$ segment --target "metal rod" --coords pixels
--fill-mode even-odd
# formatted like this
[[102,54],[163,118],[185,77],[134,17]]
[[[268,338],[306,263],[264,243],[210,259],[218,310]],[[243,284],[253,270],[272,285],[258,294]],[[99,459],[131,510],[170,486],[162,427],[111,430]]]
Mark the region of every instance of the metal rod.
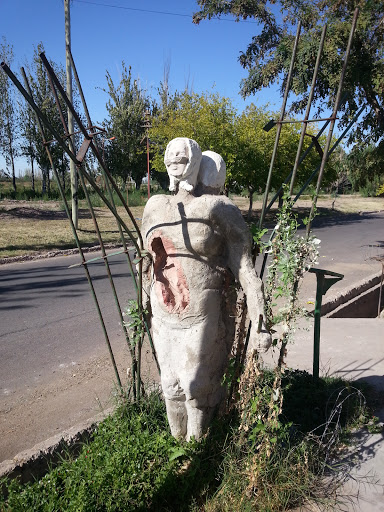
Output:
[[[89,195],[88,190],[85,184],[84,178],[79,165],[78,167],[81,184],[83,188],[88,206],[94,226],[99,243],[102,256],[111,288],[121,325],[123,329],[129,350],[130,350],[133,363],[135,359],[135,355],[129,340],[129,335],[125,325],[119,301],[116,290],[109,263],[106,257],[106,253],[104,244],[93,207]],[[61,105],[52,80],[50,75],[48,75],[52,91],[53,92],[56,104],[58,110],[61,111]],[[69,129],[63,116],[60,115],[64,131],[67,135],[69,133]],[[69,137],[69,143],[73,153],[75,150],[73,140]],[[76,227],[74,220],[73,222],[74,226]]]
[[[122,250],[119,251],[107,254],[106,256],[97,257],[90,259],[87,260],[87,265],[91,264],[89,263],[94,263],[101,260],[105,258],[109,258],[114,256],[123,254],[127,252],[128,251]],[[79,264],[74,264],[69,266],[68,268],[73,268],[78,267],[82,265],[82,263],[77,263]],[[131,248],[127,250],[134,250]]]
[[[263,204],[260,218],[259,223],[259,228],[262,228],[264,222],[268,197],[269,192],[271,184],[272,173],[277,152],[280,136],[282,126],[279,122],[277,128],[274,147],[271,159],[267,182],[264,194]],[[279,120],[282,121],[284,117],[287,100],[290,86],[297,49],[300,34],[301,26],[301,22],[299,21],[297,29],[293,51],[289,70],[287,80],[281,111]]]
[[307,127],[308,118],[309,116],[313,98],[321,57],[324,45],[325,35],[326,35],[327,25],[324,25],[322,32],[319,46],[317,56],[316,62],[311,85],[310,93],[307,104],[306,111],[303,123],[295,160],[294,167],[293,167],[289,193],[291,196],[293,193],[293,189],[296,178],[297,170],[299,165],[299,161],[303,145]]
[[[343,139],[348,132],[366,107],[363,105],[355,115],[348,125],[329,151],[329,157],[337,147],[342,139]],[[320,163],[307,180],[293,200],[293,203],[296,203],[301,196],[305,191],[311,182],[314,177],[318,172],[320,168]],[[266,266],[266,262],[268,258],[268,253],[263,253],[263,261],[260,273],[260,278],[262,278],[264,274]],[[270,241],[272,240],[275,234],[275,229],[273,229],[270,237]],[[273,206],[270,203],[269,207]]]
[[[76,82],[78,87],[84,110],[88,124],[88,129],[94,128],[83,92],[81,84],[71,51],[69,49],[68,53]],[[159,372],[160,374],[160,369],[150,330],[142,306],[142,296],[137,293],[138,297],[138,302],[142,317],[143,322],[147,333],[153,356]],[[123,233],[120,223],[115,216],[121,240],[124,249],[121,253],[126,253],[130,272],[136,285],[136,282],[132,265]],[[115,212],[117,212],[116,206],[114,200],[112,191],[110,187],[110,179],[114,185],[114,183],[110,175],[105,172],[105,159],[103,158],[104,166],[101,167],[108,194]],[[130,213],[130,209],[121,196],[122,203],[126,210]],[[149,147],[147,147],[148,171],[148,180],[149,178]],[[139,363],[138,368],[138,378],[141,382],[140,370],[141,366]],[[94,145],[99,154],[99,149],[94,138],[93,139]],[[142,283],[138,287],[136,286],[136,292],[142,289]],[[133,360],[132,375],[134,375],[135,365]],[[135,223],[137,233],[140,235],[140,231]],[[140,251],[141,255],[143,255],[145,251]],[[142,282],[142,277],[140,277],[138,281]],[[147,133],[147,145],[148,143],[148,131]],[[131,219],[134,217],[130,214]]]
[[[57,171],[53,162],[53,159],[48,146],[45,143],[46,152],[52,168],[67,215],[77,247],[85,269],[87,279],[91,289],[91,291],[102,327],[105,339],[109,352],[119,388],[122,390],[122,386],[119,374],[109,338],[99,304],[92,281],[81,246],[74,223],[73,222],[63,188],[62,187]],[[24,68],[21,68],[21,72],[23,76],[27,90],[34,104],[32,93]],[[43,128],[39,117],[36,113],[36,120],[44,143],[45,141],[45,137]]]
[[[79,92],[84,110],[88,124],[88,130],[92,129],[94,126],[92,123],[90,115],[83,91],[75,63],[71,52],[68,47],[68,54],[74,74],[75,79]],[[112,192],[105,172],[102,166],[102,171],[104,180],[106,184],[107,191],[112,205],[115,211],[117,211]],[[125,240],[122,229],[120,223],[116,220],[117,226],[119,231],[120,239],[122,243],[125,252],[126,252],[128,260],[128,265],[130,261]],[[93,137],[93,141],[96,149],[100,151],[94,138]],[[105,164],[105,160],[103,156],[103,160]]]
[[308,237],[311,229],[312,221],[314,214],[325,168],[329,155],[329,150],[332,138],[337,112],[339,107],[344,80],[348,62],[350,53],[350,51],[359,13],[359,9],[357,7],[354,13],[347,48],[345,54],[337,92],[332,116],[334,119],[330,121],[330,126],[322,160],[319,172],[315,194],[313,198],[312,205],[306,230],[306,234]]
[[314,322],[314,337],[313,360],[313,378],[318,380],[319,376],[320,347],[320,329],[321,311],[323,291],[324,274],[316,274],[317,280],[316,297],[315,301]]
[[379,297],[378,306],[378,315],[376,316],[380,317],[381,311],[381,306],[382,294],[384,275],[384,263],[382,260],[382,269],[380,287]]
[[[333,119],[332,117],[328,117],[326,118],[321,118],[309,119],[305,118],[302,120],[294,120],[296,119],[289,120],[285,120],[279,121],[281,120],[276,121],[275,124],[291,124],[308,123],[325,121],[329,121]],[[326,27],[327,26],[323,27],[326,28]]]
[[[364,104],[358,111],[345,129],[329,151],[328,156],[329,157],[337,147],[342,139],[343,139],[348,132],[366,107]],[[319,164],[305,183],[299,192],[294,199],[294,202],[296,202],[308,186],[314,177],[318,172],[320,168],[320,164]]]
[[[78,126],[86,139],[92,139],[83,124],[79,116],[71,103],[68,99],[59,81],[47,59],[43,51],[40,55],[40,57],[47,71],[51,76],[56,86],[67,106],[72,112]],[[96,146],[91,142],[90,146],[96,157],[99,163],[106,173],[114,189],[118,195],[135,228],[138,238],[140,246],[140,250],[138,247],[138,253],[143,247],[143,242],[139,228],[130,210],[125,204],[124,198],[116,185],[112,179],[108,170]],[[114,213],[108,200],[107,204],[110,209]],[[115,216],[117,217],[117,212],[115,212]],[[129,236],[131,236],[129,231]]]
[[[2,62],[1,66],[5,72],[34,111],[54,137],[61,147],[67,153],[70,158],[74,159],[75,163],[78,164],[76,157],[62,141],[61,137],[53,127],[45,115],[37,106],[33,100],[29,95],[20,82],[14,74],[10,69],[6,63]],[[45,146],[47,143],[45,141]]]
[[[290,180],[292,175],[292,170],[288,175],[271,200],[267,207],[266,212],[267,213],[271,208],[280,194],[283,189],[283,185],[287,184]],[[300,165],[304,160],[315,145],[315,143],[312,139],[312,141],[301,157],[298,165]],[[328,119],[327,121],[324,125],[320,130],[314,139],[318,140],[322,134],[324,132],[330,121]]]

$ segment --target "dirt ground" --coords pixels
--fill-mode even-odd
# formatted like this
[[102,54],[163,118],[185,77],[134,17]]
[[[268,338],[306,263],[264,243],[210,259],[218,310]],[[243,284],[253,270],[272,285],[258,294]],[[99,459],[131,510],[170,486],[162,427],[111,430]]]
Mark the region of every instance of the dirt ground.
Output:
[[[7,395],[2,394],[0,405],[0,462],[11,459],[21,452],[28,450],[47,439],[89,419],[119,403],[119,392],[115,382],[114,372],[108,354],[104,352],[91,359],[77,361],[73,366],[69,366],[45,382],[36,387],[32,385],[23,391]],[[153,364],[150,350],[145,350],[143,360],[143,377],[145,382],[157,382],[159,379]],[[129,360],[125,352],[114,351],[120,375],[125,376]],[[127,378],[121,384],[126,388]]]
[[[107,409],[116,403],[116,390],[113,384],[114,377],[108,354],[101,353],[92,360],[78,361],[75,366],[66,368],[58,375],[37,387],[32,386],[15,396],[3,390],[0,403],[0,461],[13,458],[17,453],[31,448],[36,444],[95,415],[102,410]],[[47,218],[64,221],[63,212],[58,209],[58,205],[47,203],[37,203],[2,201],[0,205],[0,218],[3,228],[9,218],[9,212],[13,213],[13,218],[37,217],[38,219]],[[342,196],[335,199],[331,197],[321,197],[318,203],[319,209],[325,209],[336,214],[384,210],[384,198],[362,198],[358,196]],[[144,365],[148,382],[158,378],[151,362],[151,355],[147,350]],[[245,213],[248,205],[247,198],[235,198],[235,202]],[[118,366],[125,372],[127,362],[123,354],[117,354]],[[298,201],[299,208],[310,208],[310,199]],[[135,215],[140,218],[143,210],[137,206]],[[261,202],[256,202],[254,206],[255,210],[261,207]],[[33,255],[39,257],[47,251],[41,251]]]

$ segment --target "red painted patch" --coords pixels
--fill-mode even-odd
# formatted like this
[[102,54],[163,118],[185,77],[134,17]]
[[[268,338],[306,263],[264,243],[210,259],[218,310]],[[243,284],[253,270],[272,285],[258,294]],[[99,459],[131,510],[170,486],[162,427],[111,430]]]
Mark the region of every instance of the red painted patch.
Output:
[[169,313],[181,314],[188,306],[190,299],[189,291],[184,273],[178,258],[175,256],[176,252],[175,248],[171,240],[158,233],[154,233],[149,242],[149,247],[153,255],[154,262],[155,290],[158,298],[165,306]]

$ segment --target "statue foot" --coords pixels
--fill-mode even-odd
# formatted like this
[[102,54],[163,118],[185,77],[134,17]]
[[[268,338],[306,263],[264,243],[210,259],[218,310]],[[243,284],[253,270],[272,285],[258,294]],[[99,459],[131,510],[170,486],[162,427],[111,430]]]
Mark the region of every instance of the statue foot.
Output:
[[168,420],[170,427],[172,436],[178,439],[185,439],[187,434],[187,410],[185,405],[185,401],[165,399]]
[[186,438],[188,442],[193,436],[197,441],[204,435],[209,425],[216,407],[196,407],[191,405],[186,402],[186,408],[188,416]]

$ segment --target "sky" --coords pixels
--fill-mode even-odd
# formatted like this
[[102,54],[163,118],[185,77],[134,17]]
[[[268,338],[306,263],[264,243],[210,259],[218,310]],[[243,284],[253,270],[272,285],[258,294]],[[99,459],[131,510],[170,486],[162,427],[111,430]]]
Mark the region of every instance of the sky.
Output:
[[[187,85],[197,93],[214,90],[223,96],[231,98],[236,108],[241,111],[251,102],[260,106],[268,103],[273,110],[280,110],[281,99],[278,93],[271,90],[263,91],[245,101],[239,96],[240,82],[247,75],[238,62],[239,53],[251,42],[251,37],[260,31],[260,26],[253,21],[235,23],[232,19],[203,21],[198,25],[192,24],[192,14],[198,10],[197,2],[193,0],[87,0],[73,0],[71,4],[71,43],[73,56],[93,122],[101,122],[106,116],[106,103],[109,97],[101,89],[106,86],[105,72],[109,71],[115,84],[119,83],[123,61],[132,68],[133,77],[140,79],[141,86],[154,96],[164,75],[164,67],[168,62],[170,66],[169,83],[172,91],[184,90]],[[18,72],[21,66],[32,59],[34,48],[39,42],[43,43],[47,57],[65,66],[64,0],[0,0],[2,27],[0,33],[13,47],[15,56],[12,69]]]

